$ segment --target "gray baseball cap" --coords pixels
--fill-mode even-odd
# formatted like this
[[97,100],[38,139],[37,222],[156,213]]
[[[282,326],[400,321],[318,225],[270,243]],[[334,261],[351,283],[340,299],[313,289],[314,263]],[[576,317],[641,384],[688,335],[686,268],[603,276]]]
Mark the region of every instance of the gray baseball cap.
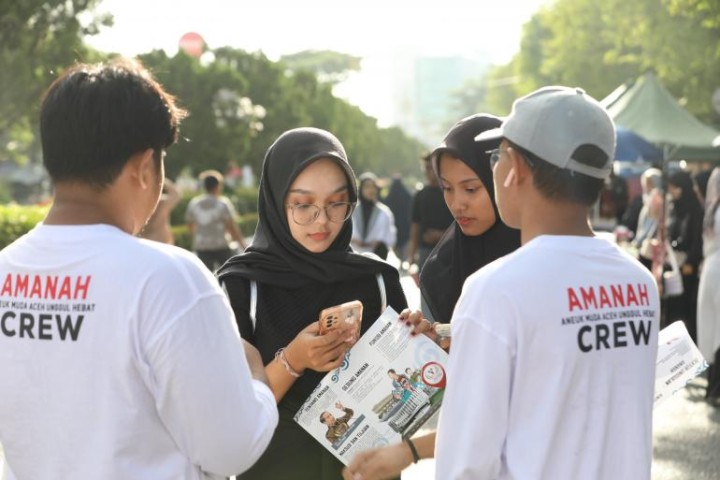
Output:
[[603,179],[607,177],[611,170],[614,157],[616,140],[614,123],[603,106],[580,88],[573,88],[549,85],[516,100],[513,105],[511,113],[499,128],[483,132],[474,138],[478,141],[505,138],[520,147],[538,156],[543,160],[560,168],[578,172],[593,177]]

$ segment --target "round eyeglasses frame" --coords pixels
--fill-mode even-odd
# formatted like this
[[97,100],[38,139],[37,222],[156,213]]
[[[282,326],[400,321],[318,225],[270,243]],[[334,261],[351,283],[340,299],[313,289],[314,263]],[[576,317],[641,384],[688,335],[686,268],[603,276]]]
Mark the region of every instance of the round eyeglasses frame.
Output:
[[[291,215],[294,222],[299,225],[305,226],[314,223],[319,217],[321,210],[324,210],[328,221],[335,223],[344,223],[352,215],[355,205],[353,202],[333,202],[321,207],[314,204],[286,204],[286,207],[292,211]],[[332,209],[338,209],[345,207],[344,215],[341,217],[336,216]],[[309,217],[298,219],[298,209],[305,210]]]

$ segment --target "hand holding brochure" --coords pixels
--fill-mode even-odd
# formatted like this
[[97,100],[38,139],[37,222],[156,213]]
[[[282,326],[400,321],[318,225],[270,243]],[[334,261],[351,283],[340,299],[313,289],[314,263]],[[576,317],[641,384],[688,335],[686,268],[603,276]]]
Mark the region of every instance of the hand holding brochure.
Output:
[[350,350],[339,368],[328,373],[295,416],[296,421],[340,460],[347,465],[358,451],[398,442],[416,432],[440,407],[446,381],[445,370],[448,354],[425,335],[411,336],[409,328],[398,320],[399,314],[389,307]]
[[708,364],[697,347],[692,340],[683,322],[676,321],[659,332],[655,388],[654,407],[660,405],[668,398],[686,386],[688,382],[708,368]]

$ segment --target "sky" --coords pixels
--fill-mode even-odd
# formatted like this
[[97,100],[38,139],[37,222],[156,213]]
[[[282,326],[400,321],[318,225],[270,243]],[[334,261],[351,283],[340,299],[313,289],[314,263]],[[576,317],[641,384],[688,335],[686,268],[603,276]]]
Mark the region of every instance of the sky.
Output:
[[428,1],[424,0],[366,0],[362,2],[344,2],[340,0],[266,0],[251,2],[240,0],[103,0],[96,9],[96,13],[111,13],[115,20],[113,27],[103,29],[99,35],[87,39],[88,43],[99,50],[131,56],[159,48],[171,55],[177,51],[179,38],[187,32],[198,32],[210,48],[229,46],[250,51],[262,51],[274,61],[282,55],[310,49],[328,49],[364,57],[362,71],[335,92],[383,122],[389,89],[385,89],[384,73],[390,71],[390,64],[402,56],[422,55],[431,56],[462,56],[470,58],[487,58],[494,63],[505,63],[518,51],[522,26],[547,0],[505,0],[498,2],[459,0]]

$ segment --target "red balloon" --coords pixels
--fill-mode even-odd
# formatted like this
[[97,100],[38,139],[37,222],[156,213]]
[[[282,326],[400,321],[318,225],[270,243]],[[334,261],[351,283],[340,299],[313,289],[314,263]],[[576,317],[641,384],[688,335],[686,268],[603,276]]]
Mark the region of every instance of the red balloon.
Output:
[[197,33],[193,32],[188,32],[181,37],[179,43],[179,47],[188,55],[194,57],[200,57],[204,51],[205,47],[205,42],[202,36]]

